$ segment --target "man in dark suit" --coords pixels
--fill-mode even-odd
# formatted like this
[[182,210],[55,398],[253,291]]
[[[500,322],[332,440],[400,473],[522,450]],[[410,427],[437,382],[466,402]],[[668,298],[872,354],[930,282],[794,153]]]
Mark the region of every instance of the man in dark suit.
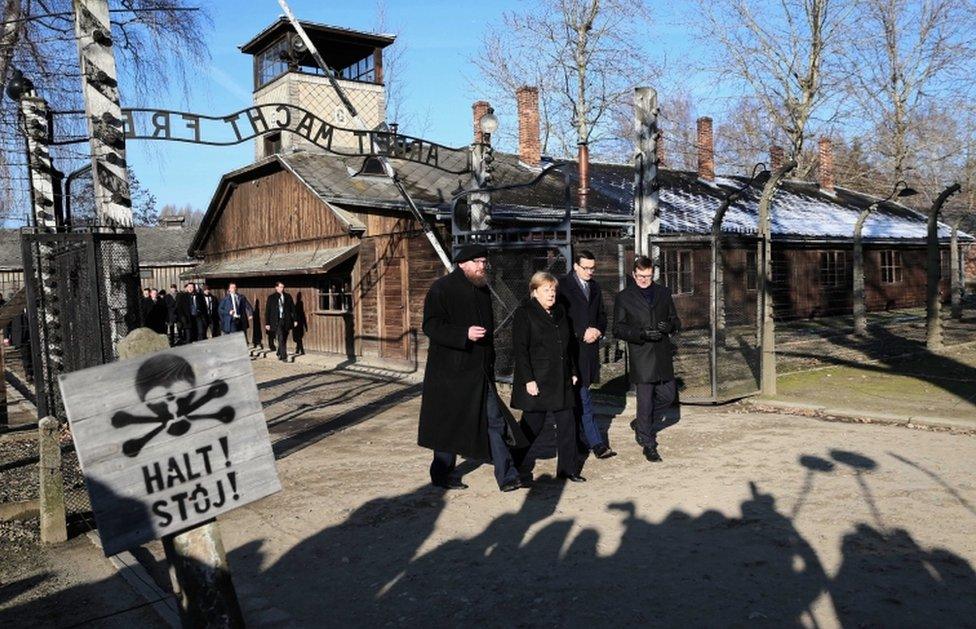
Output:
[[148,311],[148,315],[145,319],[144,324],[158,334],[166,334],[168,315],[168,310],[163,298],[156,289],[150,289],[150,305]]
[[168,293],[164,294],[164,302],[167,309],[167,329],[170,345],[174,346],[181,340],[182,334],[178,328],[179,318],[176,301],[179,292],[176,284],[172,284]]
[[294,302],[290,294],[284,292],[284,282],[278,281],[275,287],[275,291],[267,298],[265,312],[265,329],[273,333],[277,343],[277,355],[280,361],[287,361],[287,343],[288,335],[297,324]]
[[593,279],[597,261],[592,251],[578,250],[574,256],[573,271],[561,278],[558,285],[558,295],[566,310],[576,341],[574,351],[579,378],[576,385],[577,403],[574,408],[584,441],[598,458],[608,458],[616,455],[606,441],[594,417],[589,386],[599,379],[600,368],[599,353],[599,339],[606,334],[607,318],[600,285]]
[[144,327],[150,327],[149,322],[150,313],[152,306],[152,301],[150,297],[150,288],[142,288],[142,296],[140,299],[140,314]]
[[179,320],[183,333],[183,343],[190,343],[206,338],[205,306],[202,294],[196,291],[195,283],[189,281],[184,287],[184,291],[178,294],[176,298],[176,306]]
[[655,266],[647,256],[639,256],[634,260],[633,283],[616,295],[614,311],[614,335],[628,343],[630,377],[637,394],[637,417],[631,425],[635,429],[637,442],[642,446],[645,457],[652,462],[662,461],[657,449],[657,430],[654,426],[655,419],[676,401],[676,386],[673,363],[674,346],[669,337],[680,329],[680,324],[670,289],[653,281]]
[[205,306],[205,323],[210,332],[211,339],[220,335],[220,319],[218,311],[218,302],[215,296],[211,294],[210,286],[203,285],[203,298]]
[[224,297],[220,302],[218,310],[222,332],[226,334],[245,330],[253,320],[253,309],[245,296],[238,293],[236,284],[231,282]]

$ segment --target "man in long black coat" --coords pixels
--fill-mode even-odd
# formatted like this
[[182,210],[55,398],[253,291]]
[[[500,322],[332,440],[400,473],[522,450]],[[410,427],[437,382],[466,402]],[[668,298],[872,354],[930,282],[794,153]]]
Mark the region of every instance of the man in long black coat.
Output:
[[635,385],[637,396],[637,416],[633,424],[637,441],[643,448],[645,457],[652,462],[662,461],[657,449],[657,430],[654,426],[655,418],[676,401],[676,388],[673,363],[674,346],[669,337],[680,329],[680,324],[670,289],[653,281],[654,265],[650,258],[639,255],[634,262],[633,283],[616,295],[614,313],[614,336],[628,343],[630,380]]
[[287,342],[288,336],[297,324],[294,301],[290,294],[284,291],[284,282],[278,281],[274,292],[266,299],[265,316],[265,329],[275,336],[277,343],[277,356],[280,361],[287,361]]
[[202,298],[202,293],[196,290],[196,284],[189,281],[184,287],[184,291],[179,293],[176,297],[176,308],[183,335],[183,343],[189,343],[206,339],[206,325],[204,320],[205,304]]
[[593,278],[596,262],[594,254],[586,250],[580,250],[574,253],[573,271],[559,279],[558,290],[559,300],[565,307],[576,341],[574,349],[579,378],[576,385],[577,403],[575,407],[576,418],[585,442],[598,458],[609,458],[616,454],[609,446],[593,414],[591,397],[589,388],[591,384],[599,380],[600,369],[599,352],[599,339],[605,335],[607,326],[607,317],[600,286]]
[[493,315],[490,292],[487,287],[487,251],[484,246],[470,245],[461,249],[456,257],[457,269],[435,281],[427,295],[424,307],[423,330],[430,340],[424,380],[418,435],[418,445],[434,450],[430,471],[432,485],[446,489],[465,489],[466,485],[452,476],[458,454],[468,458],[492,461],[498,486],[504,491],[515,490],[522,485],[508,446],[521,447],[527,443],[511,414],[499,399],[494,383]]

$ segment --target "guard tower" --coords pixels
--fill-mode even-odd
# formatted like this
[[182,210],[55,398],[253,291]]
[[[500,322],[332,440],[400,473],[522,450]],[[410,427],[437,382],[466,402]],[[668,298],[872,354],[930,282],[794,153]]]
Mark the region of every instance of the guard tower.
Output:
[[[286,18],[281,17],[240,48],[242,52],[254,56],[254,104],[284,103],[302,107],[335,126],[353,128],[349,115],[328,80]],[[302,25],[325,62],[332,70],[366,125],[372,129],[386,121],[386,98],[383,80],[382,50],[394,42],[395,36],[368,33],[311,22],[301,21]],[[292,133],[262,135],[256,139],[255,154],[256,160],[298,146],[312,150],[320,150]]]

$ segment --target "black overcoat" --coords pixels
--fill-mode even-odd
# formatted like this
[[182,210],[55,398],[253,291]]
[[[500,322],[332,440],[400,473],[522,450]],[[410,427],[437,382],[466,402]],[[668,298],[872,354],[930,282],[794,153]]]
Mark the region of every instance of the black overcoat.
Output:
[[632,383],[651,383],[674,379],[673,356],[675,348],[668,333],[659,341],[641,341],[640,334],[645,327],[656,327],[659,321],[669,321],[672,335],[681,328],[670,289],[661,284],[653,283],[654,293],[653,307],[649,306],[636,284],[630,283],[628,287],[618,293],[615,300],[613,333],[615,337],[627,341],[628,345],[630,379]]
[[[270,326],[271,330],[276,330],[280,323],[286,331],[290,331],[295,325],[295,306],[294,301],[290,294],[286,292],[280,294],[276,291],[268,296],[266,300],[265,315],[265,325]],[[283,318],[279,319],[279,299],[283,299]]]
[[599,340],[593,343],[584,343],[583,338],[586,329],[592,327],[598,329],[602,335],[606,335],[607,323],[607,316],[600,286],[596,281],[589,281],[589,299],[584,293],[575,274],[571,273],[559,278],[558,299],[564,306],[571,324],[575,340],[574,355],[580,386],[588,386],[600,379]]
[[[529,298],[513,313],[513,342],[514,372],[511,407],[526,411],[557,411],[574,407],[574,396],[571,379],[576,373],[572,357],[573,335],[564,307],[557,302],[549,315],[535,298]],[[525,383],[535,381],[540,392],[537,396],[528,395]]]
[[202,293],[198,292],[190,293],[183,291],[178,293],[175,300],[178,319],[183,326],[195,325],[193,321],[191,301],[196,301],[196,310],[198,318],[206,318],[206,305]]
[[[423,392],[418,433],[418,445],[435,450],[458,454],[468,458],[487,460],[491,458],[485,406],[485,397],[494,378],[493,319],[491,297],[488,289],[475,287],[458,268],[433,283],[425,299],[422,329],[430,340],[423,384]],[[506,440],[510,445],[524,447],[527,443],[514,418],[503,403],[498,403],[507,421]],[[468,340],[468,328],[475,325],[487,328],[486,336],[477,342]]]

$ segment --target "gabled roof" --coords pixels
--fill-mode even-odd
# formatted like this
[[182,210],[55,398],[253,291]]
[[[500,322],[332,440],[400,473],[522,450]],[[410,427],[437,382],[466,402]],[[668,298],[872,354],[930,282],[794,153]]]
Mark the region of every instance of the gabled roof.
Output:
[[[199,261],[189,256],[187,250],[196,230],[190,228],[167,228],[157,226],[153,227],[135,227],[140,266],[169,266],[194,264]],[[20,229],[0,229],[0,269],[23,269],[21,249]]]
[[279,155],[273,155],[223,175],[219,183],[198,229],[188,245],[189,252],[192,256],[199,252],[219,217],[226,197],[237,184],[284,170],[289,172],[294,176],[322,201],[324,205],[336,215],[340,222],[344,224],[350,233],[366,231],[366,227],[357,216],[334,203],[334,199],[328,195],[323,195],[321,189],[308,179],[308,171],[294,168],[293,164],[285,160]]

